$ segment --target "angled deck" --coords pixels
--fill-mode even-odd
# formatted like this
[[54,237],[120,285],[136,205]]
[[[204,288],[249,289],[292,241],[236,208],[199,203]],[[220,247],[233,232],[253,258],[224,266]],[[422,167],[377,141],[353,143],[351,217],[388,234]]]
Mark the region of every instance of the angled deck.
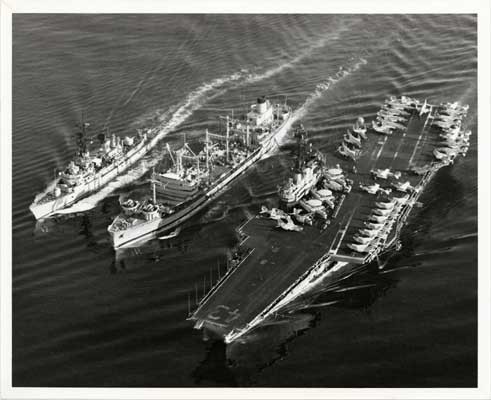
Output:
[[[361,156],[356,163],[356,173],[353,172],[353,162],[339,158],[331,157],[332,164],[339,163],[354,182],[352,191],[345,197],[339,210],[327,229],[321,230],[316,227],[305,227],[302,232],[293,232],[277,229],[275,221],[256,217],[247,222],[240,230],[246,237],[241,247],[250,249],[251,253],[247,257],[238,267],[228,273],[209,296],[203,299],[198,308],[190,318],[196,321],[196,327],[210,329],[224,337],[232,331],[247,329],[249,323],[291,288],[299,278],[310,269],[315,262],[328,252],[333,260],[363,264],[368,255],[351,251],[346,245],[352,241],[353,234],[363,225],[374,206],[377,196],[359,190],[359,184],[374,184],[370,170],[376,168],[389,168],[402,173],[401,182],[410,181],[413,186],[417,185],[423,177],[409,173],[411,166],[423,166],[432,161],[432,151],[438,140],[437,130],[431,127],[431,115],[428,113],[421,115],[414,110],[407,123],[406,129],[394,131],[392,135],[386,136],[370,131],[368,140],[364,143]],[[389,187],[385,181],[377,181],[383,186]]]

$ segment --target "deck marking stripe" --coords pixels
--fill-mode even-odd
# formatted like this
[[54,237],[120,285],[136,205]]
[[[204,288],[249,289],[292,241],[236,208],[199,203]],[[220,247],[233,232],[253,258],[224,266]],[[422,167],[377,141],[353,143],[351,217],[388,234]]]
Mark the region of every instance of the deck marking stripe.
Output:
[[387,142],[388,136],[385,136],[382,145],[379,150],[376,157],[375,162],[378,161],[379,158],[386,143]]
[[336,254],[334,253],[336,252],[332,252],[333,247],[335,243],[341,229],[342,224],[346,218],[346,215],[344,215],[342,219],[343,222],[340,222],[339,225],[338,231],[337,231],[332,240],[331,243],[328,253]]
[[[419,136],[417,142],[415,146],[411,157],[408,164],[408,167],[411,166],[413,159],[419,146],[419,144],[422,138],[425,131],[424,126]],[[426,121],[425,124],[426,126]]]
[[358,207],[358,205],[356,205],[353,210],[346,224],[342,234],[335,251],[335,254],[337,254],[337,252],[347,232],[348,228],[355,213]]
[[[426,135],[423,137],[423,141],[421,145],[422,149],[428,141],[430,137],[430,131],[428,131]],[[424,130],[430,118],[435,118],[431,114],[433,110],[433,108],[431,108],[430,111],[430,113],[426,121],[425,122],[423,129]],[[431,123],[429,129],[431,130]],[[437,141],[434,142],[435,146]]]
[[[240,268],[240,267],[243,263],[250,255],[254,253],[255,249],[254,247],[235,268],[227,274],[223,276],[221,280],[217,282],[217,284],[210,289],[201,300],[198,306],[193,314],[193,316],[198,314],[208,302],[210,298],[212,298],[211,294],[210,296],[211,291],[216,291],[224,282],[228,280],[233,273]],[[207,318],[203,318],[204,321]]]
[[395,160],[396,160],[401,147],[403,144],[405,140],[404,140],[406,136],[407,133],[407,129],[403,134],[396,151],[393,157],[392,161],[390,165],[390,168],[392,168],[392,166]]

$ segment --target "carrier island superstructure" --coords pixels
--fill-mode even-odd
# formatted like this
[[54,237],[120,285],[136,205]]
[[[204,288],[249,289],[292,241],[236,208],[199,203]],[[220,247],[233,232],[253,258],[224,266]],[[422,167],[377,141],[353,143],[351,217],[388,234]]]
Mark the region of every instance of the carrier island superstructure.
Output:
[[257,103],[252,105],[244,121],[225,116],[225,134],[210,133],[207,129],[204,135],[204,147],[195,153],[187,143],[176,151],[168,150],[173,163],[172,167],[166,171],[152,173],[152,197],[143,200],[127,199],[121,203],[122,212],[116,217],[108,228],[112,243],[115,249],[136,245],[170,231],[172,235],[183,223],[201,210],[224,191],[237,177],[246,171],[265,155],[270,152],[278,145],[277,140],[287,129],[292,118],[291,108],[286,104],[274,104],[264,96],[257,99]]
[[291,309],[293,304],[303,298],[329,276],[342,276],[378,260],[381,254],[399,246],[399,234],[408,216],[425,187],[439,169],[453,163],[455,158],[466,153],[471,132],[463,129],[462,122],[468,107],[455,103],[431,104],[403,96],[386,100],[371,125],[367,129],[362,118],[344,135],[336,154],[320,164],[311,154],[301,170],[296,168],[291,178],[279,190],[276,207],[263,206],[259,214],[245,222],[238,230],[241,240],[237,251],[231,260],[227,271],[201,299],[189,316],[197,329],[202,329],[207,337],[215,336],[229,343],[246,338],[255,328],[273,321],[276,315]]

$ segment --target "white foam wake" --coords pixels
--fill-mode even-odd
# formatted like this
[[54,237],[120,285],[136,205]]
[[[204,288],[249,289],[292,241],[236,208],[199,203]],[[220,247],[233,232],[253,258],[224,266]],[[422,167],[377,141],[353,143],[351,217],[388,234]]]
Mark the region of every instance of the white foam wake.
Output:
[[[153,130],[153,136],[150,143],[152,147],[155,147],[159,141],[190,117],[194,111],[202,106],[216,90],[228,83],[236,81],[240,79],[244,76],[244,71],[242,71],[228,76],[215,79],[202,85],[188,95],[178,106],[171,116]],[[131,167],[127,172],[117,177],[97,192],[69,207],[58,212],[60,214],[64,214],[81,212],[89,210],[95,207],[98,203],[117,189],[129,184],[140,178],[151,168],[159,162],[159,158],[154,155],[143,158],[135,167]]]
[[[322,39],[312,46],[306,51],[288,62],[259,74],[251,74],[245,69],[228,76],[217,78],[202,85],[193,91],[180,103],[176,106],[173,112],[162,113],[159,119],[161,123],[153,131],[153,137],[151,141],[152,148],[169,133],[178,127],[208,100],[216,96],[217,92],[223,93],[223,87],[230,83],[236,83],[240,85],[266,79],[294,65],[309,55],[317,48],[324,46],[327,39]],[[125,173],[117,177],[97,192],[67,208],[58,211],[58,214],[67,214],[87,211],[94,208],[99,202],[116,190],[141,178],[146,172],[157,164],[161,157],[153,154],[142,159],[136,166],[132,167]],[[286,142],[288,132],[292,125],[306,114],[310,106],[317,100],[333,85],[367,63],[365,59],[360,58],[358,62],[347,68],[341,67],[333,77],[329,77],[326,82],[320,83],[313,94],[307,98],[303,105],[294,112],[293,116],[281,130],[276,137],[278,148]]]
[[341,33],[349,29],[348,27],[344,27],[336,33],[321,37],[316,41],[310,45],[304,50],[299,52],[297,56],[277,66],[260,73],[250,73],[243,82],[240,83],[241,85],[246,84],[255,83],[262,80],[266,79],[283,71],[287,69],[292,68],[297,64],[309,57],[317,50],[321,48],[326,46],[330,41],[334,41],[338,39]]
[[326,81],[322,82],[317,85],[315,90],[305,101],[302,106],[297,109],[294,114],[293,119],[296,121],[304,117],[311,107],[331,88],[336,84],[352,74],[361,68],[362,66],[367,64],[367,60],[363,58],[359,58],[357,61],[351,64],[347,67],[341,66],[336,74],[333,76],[328,77]]
[[294,123],[305,117],[311,107],[331,88],[337,83],[349,76],[367,63],[367,60],[363,58],[359,58],[358,60],[347,67],[340,67],[337,73],[332,76],[328,77],[326,81],[319,83],[316,87],[315,91],[310,95],[307,98],[303,104],[293,112],[292,118],[286,123],[278,133],[276,137],[276,141],[277,145],[273,151],[265,155],[263,159],[267,158],[277,153],[280,147],[286,143],[288,139],[288,133]]

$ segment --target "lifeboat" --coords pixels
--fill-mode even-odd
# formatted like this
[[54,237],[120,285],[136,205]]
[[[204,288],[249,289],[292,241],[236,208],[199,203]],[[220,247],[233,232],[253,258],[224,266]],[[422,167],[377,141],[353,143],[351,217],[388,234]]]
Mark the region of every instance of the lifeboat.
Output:
[[313,213],[319,216],[324,219],[327,219],[327,214],[324,206],[323,206],[321,201],[317,199],[310,199],[308,200],[300,200],[299,204],[308,212]]
[[321,207],[323,202],[317,199],[310,199],[305,202],[310,206],[314,208]]
[[317,190],[318,195],[324,198],[328,198],[328,197],[332,196],[332,191],[331,191],[328,189],[321,189]]
[[341,168],[331,168],[326,171],[326,175],[330,177],[336,177],[342,174],[342,172],[343,172]]
[[129,215],[134,214],[136,211],[139,205],[139,202],[131,199],[129,199],[127,200],[121,204],[124,214]]
[[332,198],[332,191],[328,189],[320,189],[318,190],[312,189],[310,193],[311,193],[314,198],[319,200],[322,201],[328,200]]
[[158,215],[158,211],[159,209],[157,205],[151,204],[150,203],[145,205],[142,208],[142,212],[146,220],[149,221],[155,219]]
[[336,182],[331,180],[324,183],[325,188],[329,189],[333,191],[339,191],[339,192],[343,190],[343,186],[340,184]]

